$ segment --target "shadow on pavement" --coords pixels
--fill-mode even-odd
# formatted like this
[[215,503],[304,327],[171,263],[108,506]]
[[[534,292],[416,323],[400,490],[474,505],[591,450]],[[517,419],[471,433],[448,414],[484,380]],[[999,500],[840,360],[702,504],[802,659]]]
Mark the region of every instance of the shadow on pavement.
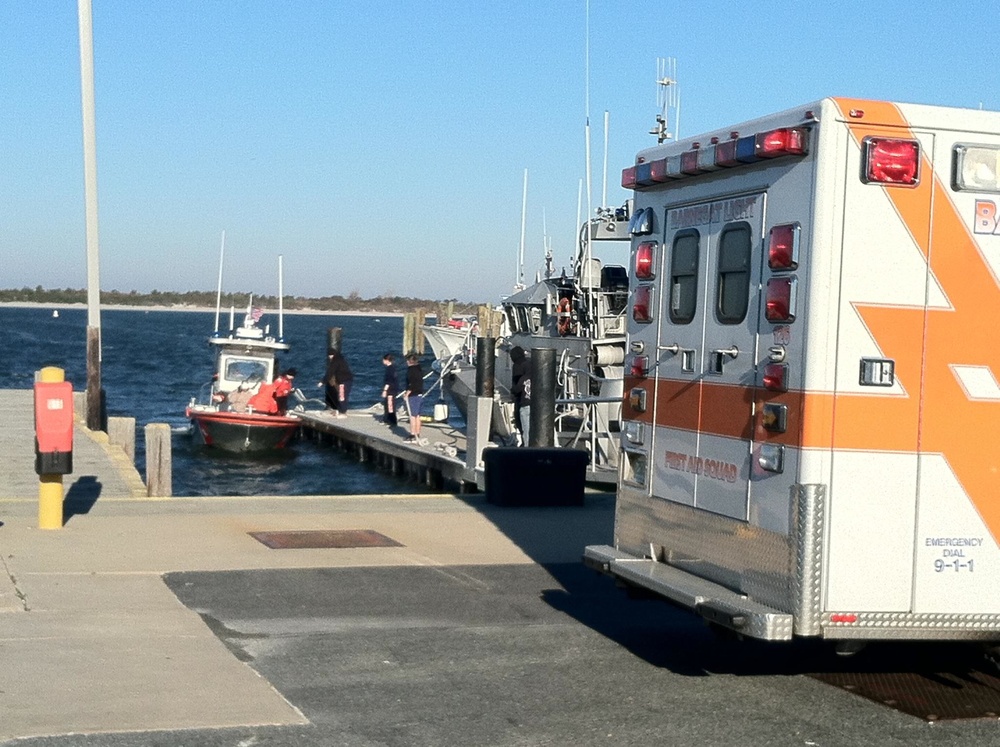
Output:
[[82,475],[75,480],[65,494],[63,506],[63,522],[67,522],[75,515],[88,513],[97,501],[102,491],[102,483],[93,475]]

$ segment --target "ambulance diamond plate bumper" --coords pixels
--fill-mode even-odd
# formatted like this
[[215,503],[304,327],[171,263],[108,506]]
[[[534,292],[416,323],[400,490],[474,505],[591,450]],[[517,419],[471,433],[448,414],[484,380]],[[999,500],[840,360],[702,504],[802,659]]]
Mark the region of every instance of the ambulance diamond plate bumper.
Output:
[[689,609],[709,620],[754,638],[769,640],[790,640],[793,635],[793,616],[755,602],[731,590],[664,563],[637,557],[606,545],[586,547],[582,562],[589,567],[660,595],[681,606]]

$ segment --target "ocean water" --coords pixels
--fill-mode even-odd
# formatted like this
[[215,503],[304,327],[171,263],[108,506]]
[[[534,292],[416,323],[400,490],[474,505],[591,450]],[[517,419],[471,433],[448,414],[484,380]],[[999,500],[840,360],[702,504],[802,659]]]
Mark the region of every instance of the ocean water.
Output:
[[[214,313],[119,310],[102,310],[102,380],[109,416],[129,416],[137,418],[137,466],[144,475],[143,426],[148,423],[169,423],[173,432],[173,490],[177,496],[220,495],[299,495],[425,492],[419,484],[393,477],[309,439],[296,439],[289,449],[265,455],[234,455],[191,443],[184,411],[188,402],[212,376],[214,361],[206,340],[214,328]],[[342,351],[355,376],[349,406],[360,409],[378,402],[383,380],[382,354],[401,350],[403,327],[402,318],[285,314],[284,334],[292,349],[281,357],[281,367],[297,367],[296,384],[307,397],[321,400],[323,390],[316,386],[323,374],[328,330],[335,327],[342,329]],[[76,392],[86,389],[86,310],[64,308],[55,319],[50,308],[0,308],[0,374],[5,388],[31,388],[36,370],[49,365],[62,367]],[[277,329],[277,314],[266,313],[260,325],[270,324],[273,334]],[[220,324],[228,329],[228,312]],[[322,408],[322,402],[306,405]],[[423,367],[429,370],[429,357]]]

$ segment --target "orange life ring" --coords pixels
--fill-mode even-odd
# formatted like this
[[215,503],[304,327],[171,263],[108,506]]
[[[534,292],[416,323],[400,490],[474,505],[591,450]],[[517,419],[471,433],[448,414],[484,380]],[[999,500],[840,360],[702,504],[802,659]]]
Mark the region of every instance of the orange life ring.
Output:
[[557,327],[560,335],[565,336],[570,333],[572,318],[572,307],[569,297],[563,297],[558,304],[558,316]]

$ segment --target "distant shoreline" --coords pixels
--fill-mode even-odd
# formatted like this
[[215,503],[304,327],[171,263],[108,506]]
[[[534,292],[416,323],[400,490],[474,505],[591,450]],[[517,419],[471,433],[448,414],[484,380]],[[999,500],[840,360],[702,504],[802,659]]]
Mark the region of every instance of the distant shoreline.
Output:
[[[131,311],[154,311],[215,313],[215,308],[186,305],[133,305],[101,304],[101,311],[107,311],[126,310]],[[356,311],[352,310],[332,311],[313,309],[285,309],[284,314],[292,315],[333,316],[368,317],[404,317],[403,312]],[[86,309],[87,305],[83,303],[48,303],[26,302],[0,302],[0,308],[36,308],[57,310]],[[277,309],[264,309],[265,315],[277,314]],[[235,315],[240,316],[245,312],[238,309]],[[223,310],[221,314],[228,316],[228,310]]]

